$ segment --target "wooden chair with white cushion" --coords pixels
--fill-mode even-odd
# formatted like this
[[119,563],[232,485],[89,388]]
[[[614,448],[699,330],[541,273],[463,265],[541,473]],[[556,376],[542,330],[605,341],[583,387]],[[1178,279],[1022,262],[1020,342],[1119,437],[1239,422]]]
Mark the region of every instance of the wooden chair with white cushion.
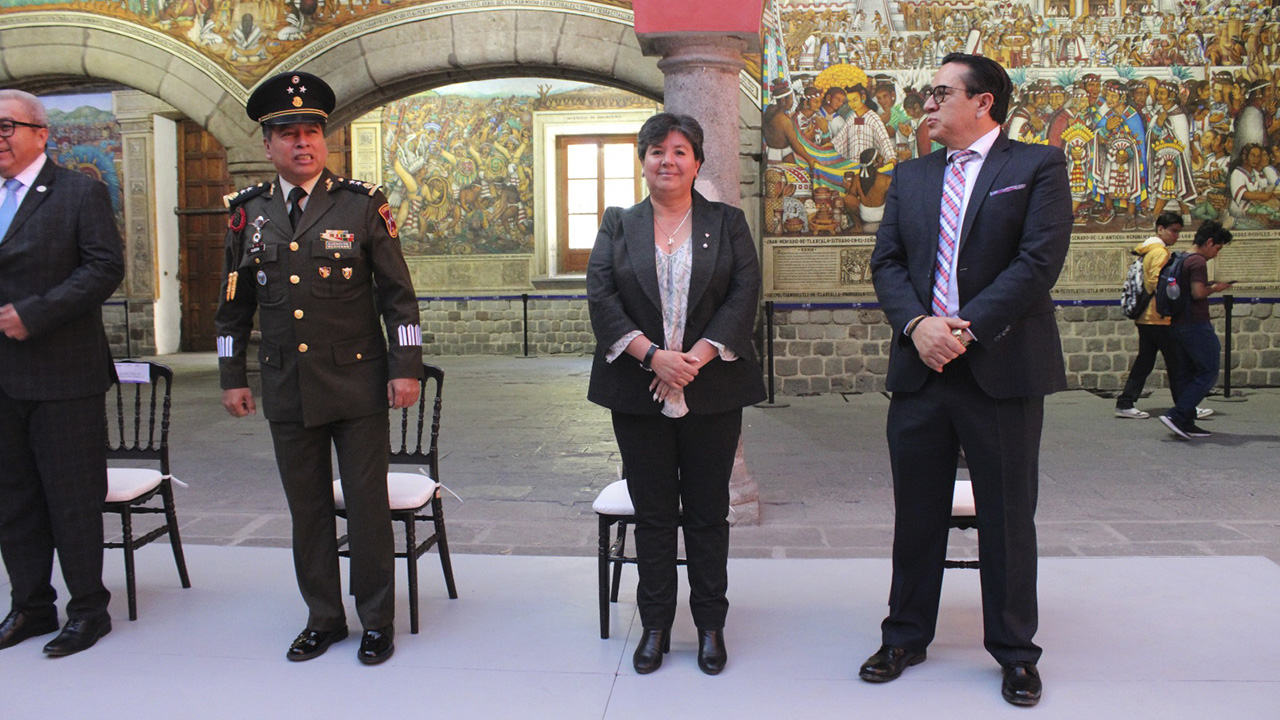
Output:
[[[627,481],[624,477],[605,487],[599,494],[593,504],[593,510],[598,514],[598,582],[600,633],[602,639],[609,638],[610,629],[609,604],[617,602],[623,564],[636,564],[635,556],[626,554],[627,526],[635,524],[634,508],[629,495]],[[686,559],[677,559],[677,565],[686,565]],[[615,525],[618,529],[615,537],[613,532]],[[625,467],[621,474],[625,476]]]
[[[115,363],[119,380],[108,390],[106,407],[108,474],[108,490],[103,511],[120,514],[123,538],[118,542],[104,542],[104,548],[122,548],[124,553],[129,619],[137,620],[137,608],[134,551],[165,535],[169,538],[182,587],[191,588],[182,548],[174,502],[170,469],[168,434],[170,425],[172,369],[158,363],[138,361],[123,361]],[[163,515],[164,523],[140,536],[134,536],[133,519],[135,514]],[[120,467],[118,461],[154,463],[155,467]],[[159,508],[148,503],[158,495],[161,501]]]
[[[419,627],[417,559],[433,546],[437,547],[449,598],[458,598],[449,553],[441,497],[438,442],[442,401],[443,369],[424,363],[421,393],[416,408],[401,409],[399,429],[392,427],[393,438],[389,445],[390,470],[388,474],[388,491],[392,520],[404,523],[405,549],[394,554],[406,560],[409,591],[411,633],[418,633]],[[335,510],[339,517],[346,518],[345,501],[340,479],[333,483]],[[432,522],[430,535],[418,540],[417,522]],[[338,538],[339,556],[351,557],[346,547],[348,538],[345,534]],[[423,434],[429,424],[430,431],[427,450],[423,448]],[[408,471],[396,470],[407,466],[415,467]],[[431,407],[427,407],[428,398],[434,398]],[[393,436],[398,432],[398,443]]]
[[[973,529],[977,527],[976,509],[971,480],[967,479],[957,479],[953,493],[953,500],[950,527],[962,530]],[[958,560],[948,559],[944,561],[944,568],[956,568],[979,569],[979,560]]]

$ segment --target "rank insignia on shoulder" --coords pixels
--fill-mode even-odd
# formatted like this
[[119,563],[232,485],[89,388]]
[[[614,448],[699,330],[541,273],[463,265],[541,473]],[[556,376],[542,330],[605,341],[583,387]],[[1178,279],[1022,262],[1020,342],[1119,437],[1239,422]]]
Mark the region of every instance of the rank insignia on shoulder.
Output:
[[342,230],[324,230],[321,235],[322,239],[325,241],[324,246],[326,250],[351,250],[353,247],[355,237],[353,232]]
[[389,234],[393,239],[398,237],[398,231],[395,220],[390,209],[389,203],[384,203],[378,210],[386,225]]
[[378,186],[372,183],[354,179],[349,179],[338,177],[334,183],[338,186],[354,192],[372,196],[377,192]]
[[262,182],[228,194],[223,197],[224,205],[229,208],[242,203],[265,192],[268,192],[271,187],[270,183]]
[[231,213],[228,219],[228,228],[232,231],[237,233],[243,230],[247,223],[247,215],[244,207],[236,207]]

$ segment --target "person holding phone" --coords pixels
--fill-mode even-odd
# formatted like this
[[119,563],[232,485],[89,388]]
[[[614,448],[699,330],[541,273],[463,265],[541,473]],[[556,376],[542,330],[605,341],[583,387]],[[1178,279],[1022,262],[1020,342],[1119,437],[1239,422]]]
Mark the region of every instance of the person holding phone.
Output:
[[1207,261],[1216,258],[1222,248],[1232,241],[1232,233],[1215,221],[1206,221],[1196,232],[1193,249],[1184,260],[1184,277],[1191,292],[1187,310],[1174,318],[1170,327],[1179,349],[1179,389],[1174,407],[1160,419],[1174,434],[1183,439],[1207,437],[1212,434],[1195,424],[1196,408],[1217,381],[1221,346],[1210,320],[1208,298],[1213,294],[1230,288],[1234,282],[1208,281]]

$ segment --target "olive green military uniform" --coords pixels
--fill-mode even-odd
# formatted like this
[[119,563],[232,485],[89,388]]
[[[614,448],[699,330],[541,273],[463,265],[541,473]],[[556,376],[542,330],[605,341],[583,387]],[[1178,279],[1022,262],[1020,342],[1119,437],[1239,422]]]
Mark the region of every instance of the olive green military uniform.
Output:
[[257,311],[262,339],[259,353],[264,414],[271,426],[278,465],[293,520],[294,559],[300,589],[310,611],[309,628],[332,630],[346,627],[336,546],[330,446],[335,447],[348,511],[348,530],[352,554],[351,589],[362,625],[367,629],[390,626],[394,618],[394,547],[386,487],[389,379],[421,377],[421,337],[417,300],[385,197],[372,185],[336,177],[326,170],[313,188],[296,229],[292,229],[279,183],[262,183],[226,196],[229,213],[223,292],[216,318],[222,389],[247,388],[246,349]]

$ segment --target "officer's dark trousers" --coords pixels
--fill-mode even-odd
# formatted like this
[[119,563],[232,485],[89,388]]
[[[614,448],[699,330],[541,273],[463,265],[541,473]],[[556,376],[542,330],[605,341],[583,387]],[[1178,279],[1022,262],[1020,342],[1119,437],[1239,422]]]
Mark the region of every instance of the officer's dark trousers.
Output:
[[351,590],[362,627],[375,630],[394,623],[394,549],[387,490],[388,450],[388,415],[381,413],[308,428],[299,423],[270,422],[278,466],[293,521],[293,553],[299,589],[309,609],[308,628],[331,631],[346,626],[337,552],[331,448],[335,448],[347,511],[347,528],[351,553]]
[[635,536],[638,572],[637,607],[645,629],[670,628],[674,619],[677,591],[677,530],[682,510],[692,617],[698,629],[722,630],[727,613],[727,563],[729,543],[729,483],[741,426],[741,410],[709,415],[690,414],[675,419],[660,415],[636,415],[613,412],[613,422],[636,516]]

